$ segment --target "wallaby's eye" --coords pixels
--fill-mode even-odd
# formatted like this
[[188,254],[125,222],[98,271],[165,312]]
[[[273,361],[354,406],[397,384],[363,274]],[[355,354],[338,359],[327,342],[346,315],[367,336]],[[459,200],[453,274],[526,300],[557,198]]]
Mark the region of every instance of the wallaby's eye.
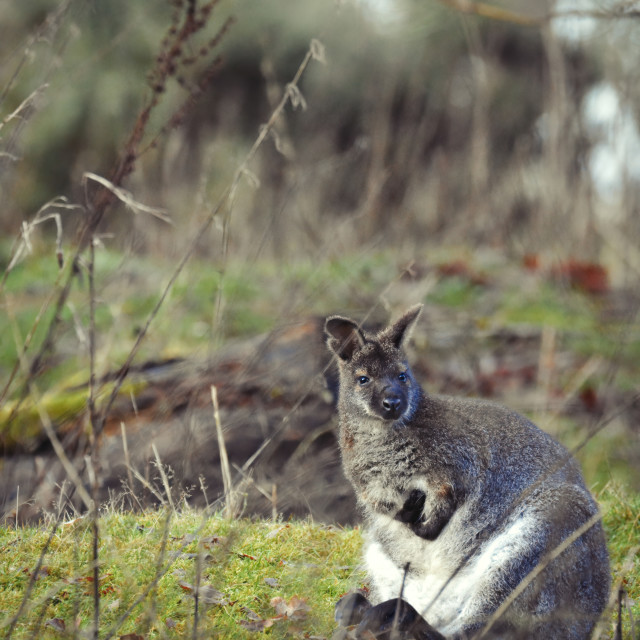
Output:
[[358,377],[358,382],[361,386],[365,385],[369,382],[369,378],[366,376],[363,375]]
[[402,373],[398,374],[398,380],[402,382],[406,382],[407,380],[407,374],[404,372],[400,372]]

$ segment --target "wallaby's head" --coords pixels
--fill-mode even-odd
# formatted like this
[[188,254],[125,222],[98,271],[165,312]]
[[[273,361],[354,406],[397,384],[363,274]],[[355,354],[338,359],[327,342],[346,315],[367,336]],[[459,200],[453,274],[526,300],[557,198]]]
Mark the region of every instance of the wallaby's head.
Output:
[[376,334],[365,333],[354,320],[338,316],[332,316],[326,319],[325,329],[329,349],[337,355],[340,375],[340,403],[342,408],[351,414],[390,422],[405,421],[410,419],[420,398],[421,390],[419,384],[414,379],[402,347],[422,309],[422,304],[411,308],[394,323]]

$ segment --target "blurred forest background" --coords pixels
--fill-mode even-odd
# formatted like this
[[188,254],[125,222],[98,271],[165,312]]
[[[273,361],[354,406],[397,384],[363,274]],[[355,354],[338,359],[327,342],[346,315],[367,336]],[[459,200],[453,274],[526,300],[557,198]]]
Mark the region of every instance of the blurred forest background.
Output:
[[[332,436],[332,377],[324,354],[319,317],[344,312],[376,325],[419,300],[427,303],[412,357],[424,383],[433,390],[495,397],[536,418],[578,451],[592,486],[615,481],[640,490],[638,417],[640,169],[640,7],[636,1],[480,2],[423,0],[247,0],[139,2],[128,0],[32,0],[28,3],[4,2],[0,24],[0,349],[3,509],[6,517],[32,516],[52,504],[69,469],[53,472],[52,443],[56,436],[84,479],[87,448],[103,441],[103,493],[121,490],[127,438],[139,438],[130,453],[147,486],[160,481],[149,468],[155,434],[161,460],[173,466],[177,490],[200,494],[204,476],[219,494],[220,471],[209,387],[216,384],[236,481],[256,493],[254,511],[290,510],[349,521],[354,515]],[[249,473],[264,450],[268,442],[272,466]]]

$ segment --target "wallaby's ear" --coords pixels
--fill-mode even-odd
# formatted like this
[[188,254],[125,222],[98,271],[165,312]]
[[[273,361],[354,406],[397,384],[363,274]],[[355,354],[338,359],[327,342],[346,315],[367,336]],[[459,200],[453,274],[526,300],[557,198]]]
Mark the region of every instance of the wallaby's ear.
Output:
[[391,342],[393,346],[399,349],[408,338],[423,308],[423,304],[419,304],[412,307],[408,310],[394,323],[382,331],[379,335],[379,339],[385,339]]
[[327,344],[329,348],[343,360],[348,361],[352,358],[354,353],[364,344],[365,340],[363,333],[355,322],[349,319],[338,316],[330,316],[325,323],[325,331],[328,336]]

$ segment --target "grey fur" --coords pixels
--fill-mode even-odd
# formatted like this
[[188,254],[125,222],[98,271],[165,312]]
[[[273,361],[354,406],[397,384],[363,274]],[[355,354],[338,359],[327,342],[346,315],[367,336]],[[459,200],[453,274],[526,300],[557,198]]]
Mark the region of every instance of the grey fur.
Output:
[[378,334],[365,333],[353,320],[336,316],[328,318],[325,325],[330,350],[336,354],[340,373],[339,402],[340,444],[345,474],[352,484],[365,519],[367,539],[365,557],[375,603],[398,597],[405,565],[409,565],[403,597],[446,638],[471,638],[485,630],[486,638],[588,639],[608,600],[610,581],[608,554],[600,520],[569,545],[566,550],[550,562],[488,630],[484,627],[504,600],[563,541],[599,511],[596,503],[586,488],[578,464],[562,446],[526,418],[502,406],[484,401],[426,394],[414,378],[402,347],[422,310],[420,305],[407,311],[400,319]]

